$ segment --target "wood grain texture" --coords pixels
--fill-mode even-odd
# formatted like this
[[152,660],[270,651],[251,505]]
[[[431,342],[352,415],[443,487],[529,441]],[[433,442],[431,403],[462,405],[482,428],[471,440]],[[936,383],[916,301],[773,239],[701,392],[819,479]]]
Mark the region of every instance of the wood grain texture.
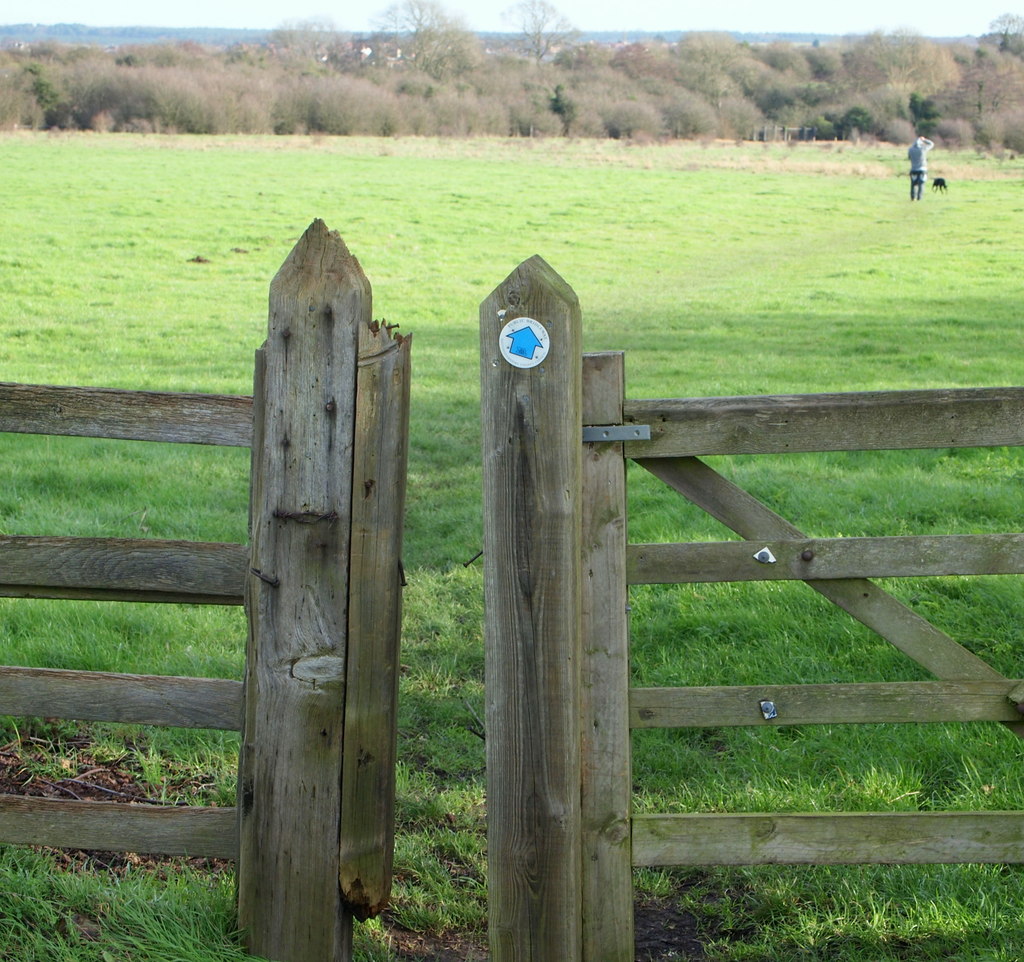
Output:
[[[491,962],[579,962],[581,952],[579,659],[580,623],[581,328],[581,313],[575,293],[540,257],[534,257],[520,265],[480,306],[483,463],[485,640],[488,813],[489,925]],[[521,317],[533,318],[546,326],[551,350],[540,367],[515,368],[500,355],[499,338],[505,322]]]
[[243,545],[162,540],[0,536],[0,596],[13,597],[78,598],[106,600],[242,605],[250,549]]
[[[581,713],[583,952],[584,962],[632,962],[635,956],[630,831],[632,779],[628,697],[630,678],[627,587],[625,571],[626,521],[626,471],[621,444],[584,444],[581,504],[582,592]],[[620,424],[625,381],[624,356],[619,352],[583,356],[583,423],[588,424]]]
[[912,864],[1024,862],[1024,812],[898,813],[671,815],[634,816],[634,864],[640,866],[787,864]]
[[[880,723],[991,721],[1020,721],[1020,713],[1009,699],[1019,681],[1007,680],[990,682],[920,682],[783,685],[634,689],[630,692],[630,721],[633,728],[687,727],[770,726],[797,724]],[[766,720],[760,706],[763,701],[772,701],[778,716]]]
[[239,918],[252,953],[290,962],[347,962],[351,952],[351,915],[344,906],[339,881],[339,845],[345,675],[348,641],[348,569],[358,329],[371,321],[370,287],[361,269],[338,236],[317,219],[305,232],[271,283],[268,337],[257,361],[251,501],[252,570],[245,590],[249,623],[244,734],[240,760]]
[[411,358],[411,340],[376,325],[361,329],[355,421],[349,611],[349,646],[346,676],[344,753],[342,782],[340,880],[346,902],[358,919],[377,916],[386,906],[390,896],[394,845],[399,664],[402,602],[402,542],[407,467]]
[[179,727],[237,730],[241,729],[242,687],[241,682],[229,680],[11,667],[0,667],[0,715],[49,717]]
[[624,415],[626,422],[651,425],[651,441],[627,443],[626,456],[641,458],[736,454],[1019,445],[1024,444],[1024,388],[1008,388],[845,393],[837,394],[635,400],[625,402]]
[[[662,584],[781,580],[813,580],[881,577],[919,577],[1024,573],[1024,533],[1005,534],[766,540],[753,545],[748,542],[725,542],[673,544],[632,544],[627,549],[627,570],[630,584]],[[776,560],[772,563],[761,563],[754,558],[755,551],[767,546]]]
[[20,796],[0,795],[0,841],[13,844],[26,844],[92,850],[147,853],[232,859],[237,856],[237,816],[234,808],[156,806],[34,798]]
[[235,446],[249,446],[252,435],[252,397],[245,396],[139,391],[67,386],[49,386],[0,383],[0,431],[9,432]]

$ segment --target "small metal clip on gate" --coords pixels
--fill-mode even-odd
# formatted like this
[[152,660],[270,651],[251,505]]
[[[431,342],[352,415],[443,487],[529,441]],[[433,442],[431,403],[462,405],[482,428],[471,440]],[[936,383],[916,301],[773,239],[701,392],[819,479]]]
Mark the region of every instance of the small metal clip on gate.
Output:
[[618,442],[644,440],[651,440],[650,425],[642,425],[629,424],[625,425],[609,425],[583,426],[583,443]]

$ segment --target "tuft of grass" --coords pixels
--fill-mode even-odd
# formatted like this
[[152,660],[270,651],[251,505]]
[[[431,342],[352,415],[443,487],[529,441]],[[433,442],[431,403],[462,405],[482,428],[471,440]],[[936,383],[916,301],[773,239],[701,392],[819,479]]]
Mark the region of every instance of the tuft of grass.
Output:
[[230,874],[195,870],[181,862],[169,862],[158,872],[132,869],[119,876],[93,875],[85,871],[56,871],[52,853],[46,851],[6,847],[0,849],[0,874],[6,880],[0,898],[0,939],[6,958],[20,962],[107,962],[131,958],[160,959],[169,962],[201,962],[252,959],[239,947],[234,908],[234,885]]

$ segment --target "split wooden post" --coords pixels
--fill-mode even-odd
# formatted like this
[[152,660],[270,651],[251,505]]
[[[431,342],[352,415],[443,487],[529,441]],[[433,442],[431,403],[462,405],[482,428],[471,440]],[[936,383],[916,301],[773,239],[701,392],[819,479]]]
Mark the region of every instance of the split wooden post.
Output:
[[578,300],[569,286],[539,256],[522,263],[480,306],[483,463],[489,914],[491,962],[578,962],[581,957],[581,882],[579,645],[581,601],[580,532],[582,324]]
[[394,845],[399,659],[400,654],[403,520],[407,469],[411,340],[377,324],[360,330],[356,407],[350,561],[349,652],[346,683],[345,732],[342,783],[340,882],[347,905],[359,919],[374,917],[386,907],[390,893]]
[[[583,926],[583,962],[633,962],[635,955],[631,829],[632,772],[629,715],[630,676],[626,552],[627,533],[626,468],[622,443],[594,442],[584,446],[582,489],[582,568],[581,763]],[[625,380],[624,353],[610,352],[583,356],[583,421],[584,425],[621,425]]]
[[[395,426],[394,412],[402,410],[407,351],[385,331],[371,334],[371,286],[339,237],[318,220],[306,231],[271,283],[268,340],[257,354],[251,502],[251,568],[245,589],[249,631],[239,788],[239,922],[246,931],[249,952],[284,962],[350,962],[353,914],[370,915],[384,897],[391,862],[368,869],[342,837],[342,824],[362,826],[379,861],[393,834],[379,822],[392,816],[393,804],[374,797],[394,786],[378,769],[393,762],[400,533],[404,483],[404,439],[380,439]],[[345,785],[346,702],[355,721],[353,743],[364,744],[360,728],[371,718],[386,729],[376,734],[374,774],[358,793]],[[372,343],[399,380],[398,401],[367,401],[367,391],[356,390],[360,339]],[[368,598],[378,589],[385,597],[377,631],[366,632]],[[379,658],[392,660],[378,672],[367,672],[363,644],[380,642]],[[382,536],[378,557],[370,557],[368,525],[380,523]],[[394,385],[395,377],[378,378],[380,357],[367,362],[377,386]],[[366,593],[351,581],[354,575],[381,579]],[[356,809],[342,816],[342,797]]]

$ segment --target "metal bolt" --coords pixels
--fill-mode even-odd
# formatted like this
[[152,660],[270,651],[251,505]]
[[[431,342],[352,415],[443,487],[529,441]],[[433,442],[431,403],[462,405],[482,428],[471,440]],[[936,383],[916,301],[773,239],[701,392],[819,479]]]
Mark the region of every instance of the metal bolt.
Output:
[[815,557],[814,552],[810,549],[805,549],[801,554],[801,559],[806,562],[810,562]]

